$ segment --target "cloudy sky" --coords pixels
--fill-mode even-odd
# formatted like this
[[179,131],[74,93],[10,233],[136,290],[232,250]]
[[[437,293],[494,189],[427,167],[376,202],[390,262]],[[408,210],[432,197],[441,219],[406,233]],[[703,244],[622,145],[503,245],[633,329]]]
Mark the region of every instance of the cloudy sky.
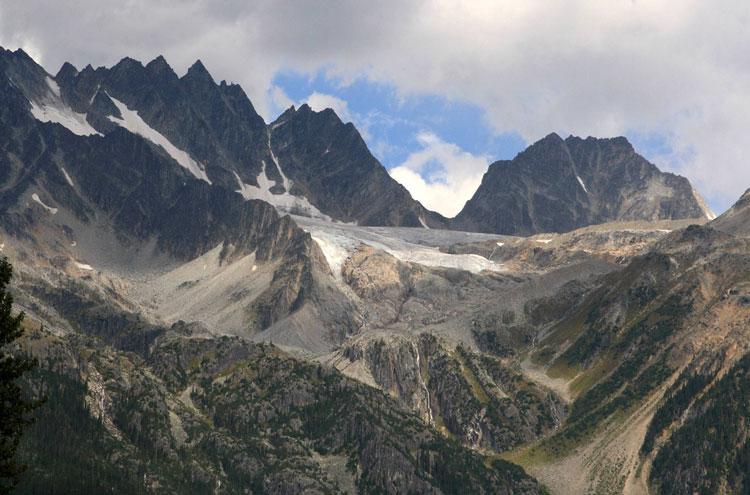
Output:
[[661,168],[685,175],[692,181],[717,213],[726,209],[750,184],[750,62],[750,1],[653,0],[474,0],[470,2],[403,0],[359,1],[147,0],[1,0],[0,5],[0,45],[12,49],[21,47],[53,74],[66,59],[81,69],[86,64],[111,66],[126,55],[147,62],[162,53],[180,75],[199,57],[216,78],[240,83],[266,121],[274,120],[288,105],[308,102],[315,110],[331,106],[344,120],[354,122],[377,158],[426,206],[452,216],[474,192],[489,162],[512,158],[520,149],[553,131],[563,136],[627,136],[640,152]]

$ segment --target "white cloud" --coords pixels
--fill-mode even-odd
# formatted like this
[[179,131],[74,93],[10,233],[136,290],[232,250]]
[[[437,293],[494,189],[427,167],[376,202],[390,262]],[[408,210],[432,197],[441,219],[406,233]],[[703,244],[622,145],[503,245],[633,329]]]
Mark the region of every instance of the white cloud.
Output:
[[273,115],[279,114],[295,104],[295,103],[285,92],[280,86],[273,85],[268,92],[268,98],[271,111]]
[[471,198],[481,182],[482,177],[490,164],[487,157],[478,157],[462,150],[455,144],[444,142],[432,133],[421,133],[416,137],[422,149],[413,153],[400,165],[390,170],[391,176],[407,188],[415,199],[419,201],[427,208],[453,218],[463,207],[466,201]]
[[318,112],[329,108],[333,109],[334,111],[343,122],[349,122],[353,120],[348,107],[348,103],[342,99],[341,99],[332,95],[314,92],[306,98],[305,102],[309,105],[311,109]]
[[0,43],[7,47],[30,46],[53,73],[66,59],[77,65],[111,65],[126,55],[146,61],[163,53],[179,73],[199,57],[217,78],[240,82],[263,117],[271,117],[268,89],[276,71],[289,69],[313,73],[321,69],[348,82],[360,77],[396,86],[401,95],[426,92],[475,103],[486,110],[488,120],[498,132],[516,131],[530,143],[552,131],[581,135],[610,136],[630,132],[667,134],[676,153],[664,159],[696,181],[699,188],[725,207],[750,185],[750,168],[744,164],[750,153],[750,97],[750,69],[746,55],[750,40],[750,4],[745,0],[659,0],[639,1],[475,0],[471,2],[403,0],[363,1],[253,1],[166,0],[161,2],[82,0],[73,3],[42,0],[3,0],[0,4]]

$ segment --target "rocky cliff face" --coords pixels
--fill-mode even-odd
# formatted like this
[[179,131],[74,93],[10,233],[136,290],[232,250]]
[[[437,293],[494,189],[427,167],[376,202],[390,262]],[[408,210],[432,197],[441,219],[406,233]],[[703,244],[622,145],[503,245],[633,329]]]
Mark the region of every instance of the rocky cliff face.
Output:
[[476,193],[452,222],[452,228],[515,235],[530,235],[543,232],[565,232],[589,225],[612,221],[649,220],[714,217],[685,178],[660,171],[635,152],[625,138],[603,139],[570,137],[564,140],[555,134],[550,134],[527,149],[512,160],[495,162],[490,167]]
[[504,452],[550,434],[561,424],[566,414],[566,408],[562,400],[553,393],[526,380],[505,360],[481,355],[461,346],[452,350],[432,335],[425,333],[412,340],[395,338],[360,339],[343,350],[343,355],[349,360],[348,367],[360,362],[368,371],[377,385],[412,409],[418,411],[423,420],[465,444],[484,451]]
[[[219,119],[223,127],[252,140],[254,133],[262,132],[262,142],[269,157],[266,128],[247,100],[226,100],[240,94],[226,85],[215,86],[199,63],[180,82],[161,58],[145,67],[127,58],[111,70],[88,68],[79,73],[66,64],[58,76],[59,84],[22,52],[3,52],[0,91],[4,132],[0,136],[0,227],[11,240],[5,252],[38,264],[50,264],[83,274],[103,267],[129,277],[179,265],[219,249],[213,268],[251,256],[256,265],[268,266],[268,285],[246,293],[235,289],[236,305],[232,326],[250,334],[257,333],[305,307],[316,291],[313,274],[329,270],[315,243],[288,217],[281,218],[273,206],[260,200],[246,198],[220,183],[210,167],[191,157],[202,156],[189,146],[198,146],[202,140],[217,146],[232,141],[220,137],[219,127],[207,127],[199,122],[209,119],[207,106],[194,107],[190,92],[193,83],[207,85],[197,92],[214,95],[216,113],[234,112]],[[117,94],[133,108],[141,107],[153,110],[152,129],[138,113],[139,125],[130,126],[135,120],[127,106],[118,106]],[[174,120],[205,133],[184,143],[175,137],[184,133],[167,125]],[[340,320],[334,331],[324,323],[320,325],[332,340],[357,328]],[[97,111],[102,122],[130,121],[128,125],[95,128]],[[226,166],[227,154],[215,149],[206,151]],[[124,93],[133,88],[139,89],[131,98]],[[189,154],[176,147],[184,144]],[[237,148],[234,157],[245,155]],[[148,119],[149,112],[138,110]]]

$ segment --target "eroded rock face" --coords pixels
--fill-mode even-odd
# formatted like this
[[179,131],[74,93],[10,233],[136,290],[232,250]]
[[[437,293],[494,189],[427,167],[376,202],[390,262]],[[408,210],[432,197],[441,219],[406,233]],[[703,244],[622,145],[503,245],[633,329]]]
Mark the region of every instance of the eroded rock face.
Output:
[[432,335],[423,334],[412,340],[397,337],[365,339],[351,345],[342,352],[351,362],[363,361],[374,381],[385,391],[419,413],[422,419],[473,448],[502,452],[549,434],[561,424],[566,414],[564,402],[553,393],[526,380],[507,363],[500,359],[483,356],[460,346],[452,351]]
[[661,171],[637,154],[625,138],[602,139],[570,137],[564,140],[555,134],[551,134],[528,148],[511,161],[494,162],[485,175],[479,188],[451,224],[454,229],[524,236],[545,232],[566,232],[589,225],[612,221],[677,219],[686,218],[714,218],[686,178]]

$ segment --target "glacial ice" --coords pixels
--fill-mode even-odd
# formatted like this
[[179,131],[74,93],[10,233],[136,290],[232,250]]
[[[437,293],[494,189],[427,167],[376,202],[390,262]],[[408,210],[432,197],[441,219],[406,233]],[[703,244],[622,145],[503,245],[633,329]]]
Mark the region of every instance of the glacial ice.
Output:
[[490,261],[481,256],[472,254],[450,254],[441,252],[437,246],[454,244],[460,242],[477,242],[491,240],[504,239],[508,236],[415,228],[389,227],[365,227],[331,222],[310,218],[294,216],[294,219],[301,228],[308,232],[321,249],[334,275],[340,280],[341,266],[361,243],[387,252],[401,261],[417,263],[427,266],[436,266],[466,270],[475,273],[487,270],[499,272],[505,270],[501,265]]

